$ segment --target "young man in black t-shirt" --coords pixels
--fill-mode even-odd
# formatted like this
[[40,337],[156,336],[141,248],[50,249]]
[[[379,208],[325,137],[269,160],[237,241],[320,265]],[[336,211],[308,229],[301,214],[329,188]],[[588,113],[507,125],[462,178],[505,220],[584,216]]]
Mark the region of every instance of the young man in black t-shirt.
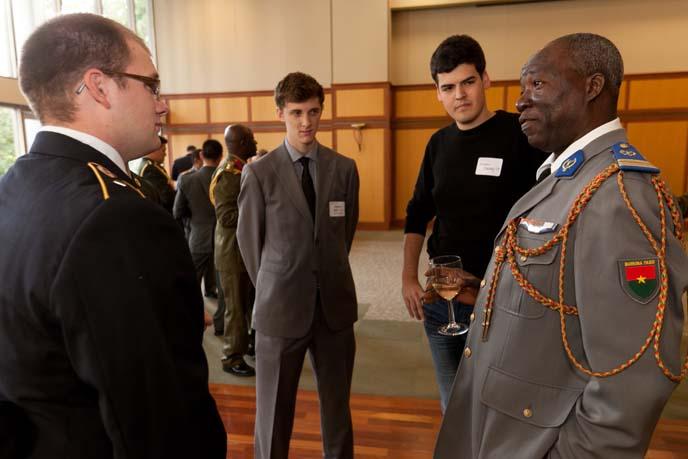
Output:
[[[445,39],[435,51],[430,62],[431,73],[436,85],[438,99],[454,122],[434,133],[427,145],[413,195],[408,204],[405,228],[402,292],[405,303],[411,317],[424,321],[439,386],[443,413],[461,357],[466,335],[446,336],[438,332],[439,327],[448,322],[448,310],[446,301],[425,292],[418,279],[418,265],[428,223],[435,218],[427,249],[430,258],[442,255],[460,255],[466,271],[482,279],[490,258],[494,239],[512,205],[535,184],[537,167],[547,158],[545,154],[530,146],[518,123],[518,115],[501,111],[491,112],[486,105],[485,92],[491,83],[485,68],[485,57],[478,42],[466,35],[456,35]],[[452,302],[457,322],[468,324],[472,321],[472,307],[460,304],[461,294]]]

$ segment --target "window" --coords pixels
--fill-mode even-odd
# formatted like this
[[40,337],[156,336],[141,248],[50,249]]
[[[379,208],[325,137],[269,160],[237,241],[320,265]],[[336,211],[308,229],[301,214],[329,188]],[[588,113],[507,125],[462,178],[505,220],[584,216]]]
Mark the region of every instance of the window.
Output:
[[10,11],[8,2],[2,2],[0,5],[0,76],[9,77],[15,77],[15,72],[14,65],[15,59],[12,53],[12,34],[11,32],[12,24]]
[[18,140],[17,129],[17,119],[16,110],[12,108],[0,106],[0,175],[3,175],[15,161],[18,155],[17,140]]

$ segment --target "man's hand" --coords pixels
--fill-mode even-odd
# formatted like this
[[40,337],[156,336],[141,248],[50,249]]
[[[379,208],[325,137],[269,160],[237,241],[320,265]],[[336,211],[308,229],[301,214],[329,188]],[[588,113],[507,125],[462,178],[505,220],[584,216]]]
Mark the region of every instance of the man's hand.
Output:
[[[458,268],[442,268],[445,272],[450,269],[452,275],[457,278],[460,290],[455,299],[465,305],[474,305],[476,301],[480,285],[481,280],[475,276],[468,272]],[[423,303],[427,304],[438,301],[440,298],[432,286],[431,281],[434,274],[434,269],[430,268],[424,273],[427,278],[425,292],[423,298]]]
[[402,277],[402,295],[410,317],[419,320],[424,320],[423,307],[423,302],[422,300],[424,292],[420,284],[417,279]]

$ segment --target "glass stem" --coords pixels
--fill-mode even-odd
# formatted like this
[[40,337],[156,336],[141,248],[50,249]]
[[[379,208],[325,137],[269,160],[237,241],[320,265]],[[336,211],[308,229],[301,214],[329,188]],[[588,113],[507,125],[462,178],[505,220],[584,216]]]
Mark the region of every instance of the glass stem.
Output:
[[448,310],[449,324],[456,324],[455,318],[452,301],[454,300],[447,300],[448,304]]

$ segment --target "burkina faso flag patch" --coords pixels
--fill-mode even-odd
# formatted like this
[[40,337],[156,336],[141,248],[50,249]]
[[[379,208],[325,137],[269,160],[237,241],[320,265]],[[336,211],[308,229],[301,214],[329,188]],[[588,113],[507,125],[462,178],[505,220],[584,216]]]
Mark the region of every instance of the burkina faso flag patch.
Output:
[[622,286],[625,292],[632,298],[640,303],[645,304],[652,300],[656,295],[659,289],[658,274],[658,260],[655,258],[645,259],[621,260],[619,264]]

